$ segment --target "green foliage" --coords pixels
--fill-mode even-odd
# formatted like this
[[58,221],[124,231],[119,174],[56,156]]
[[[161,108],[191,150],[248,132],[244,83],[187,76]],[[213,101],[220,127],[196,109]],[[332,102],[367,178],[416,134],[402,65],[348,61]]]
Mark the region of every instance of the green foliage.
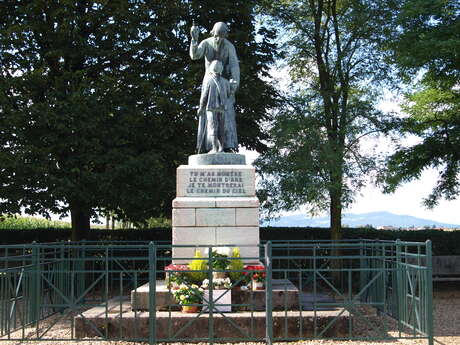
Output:
[[[429,239],[433,241],[433,251],[434,255],[460,255],[460,246],[457,245],[460,241],[460,230],[451,231],[429,230],[401,230],[397,231],[393,230],[382,230],[359,228],[342,228],[343,239],[376,239],[395,240],[399,238],[403,241],[423,242]],[[145,241],[154,241],[158,243],[171,243],[172,232],[170,227],[162,229],[134,230],[102,230],[94,229],[89,234],[88,240],[97,241],[123,241],[123,242],[144,240]],[[35,241],[40,243],[61,241],[62,240],[66,241],[70,239],[70,230],[66,229],[36,229],[32,230],[1,230],[0,245],[17,244],[27,244]],[[329,240],[331,235],[329,229],[321,228],[279,227],[262,227],[260,230],[260,237],[261,241],[284,241],[307,240],[317,241],[324,240]],[[171,253],[165,253],[162,255],[171,255]]]
[[244,270],[244,264],[242,260],[237,258],[240,258],[240,251],[238,247],[234,247],[236,248],[233,248],[230,263],[228,269],[236,272],[229,272],[229,276],[232,282],[236,282],[240,280],[240,279],[244,277],[243,268]]
[[203,280],[207,278],[207,274],[206,270],[208,269],[207,260],[204,259],[199,250],[196,250],[194,257],[191,261],[189,265],[189,269],[193,271],[203,271],[201,272],[188,272],[188,275],[190,279],[190,281],[196,284],[200,285]]
[[367,0],[281,1],[265,1],[263,8],[274,20],[274,24],[282,27],[285,34],[283,44],[287,56],[286,64],[293,82],[286,97],[286,103],[278,109],[271,120],[269,136],[271,140],[269,150],[254,163],[262,177],[260,196],[263,206],[268,212],[268,216],[275,215],[283,210],[294,210],[305,204],[311,207],[311,213],[329,208],[331,216],[332,238],[340,239],[341,209],[352,201],[354,193],[362,186],[366,176],[377,169],[378,157],[361,149],[362,142],[370,136],[388,130],[392,120],[375,107],[379,98],[377,87],[389,79],[390,69],[385,61],[386,53],[381,48],[382,38],[393,28],[389,19],[393,13],[394,1]]
[[0,230],[9,229],[27,230],[26,229],[34,230],[38,228],[68,229],[72,226],[67,222],[55,221],[44,219],[30,217],[8,216],[4,215],[0,215]]
[[457,0],[435,0],[429,1],[407,0],[401,2],[401,10],[398,15],[397,22],[401,29],[389,45],[393,61],[407,81],[418,75],[422,77],[415,91],[406,95],[403,110],[409,117],[402,121],[398,129],[404,134],[417,135],[421,139],[417,144],[407,147],[401,147],[389,158],[387,170],[382,174],[381,179],[387,192],[392,192],[400,185],[418,178],[424,170],[431,167],[439,170],[439,179],[432,192],[424,201],[426,207],[435,207],[442,198],[449,200],[455,199],[460,191],[460,186],[458,181],[460,157],[458,150],[460,142],[460,91],[458,87],[460,83],[460,61],[458,50],[460,43],[460,7]]
[[173,290],[172,292],[177,302],[181,305],[199,304],[202,300],[204,292],[199,286],[193,284],[189,285],[181,284],[178,290]]
[[229,265],[230,264],[230,260],[229,260],[227,255],[219,253],[216,251],[212,251],[211,258],[212,265],[213,271],[225,271]]
[[400,9],[397,15],[395,24],[400,28],[392,38],[388,45],[393,60],[397,65],[407,80],[411,80],[415,74],[422,69],[426,80],[444,80],[453,84],[458,83],[460,76],[460,58],[458,54],[458,48],[460,44],[460,38],[458,34],[460,30],[460,6],[458,0],[402,0],[399,5]]
[[17,214],[23,207],[28,214],[71,214],[75,231],[89,228],[89,217],[104,209],[114,211],[119,219],[142,222],[151,217],[170,217],[171,202],[175,194],[175,170],[195,148],[197,124],[196,112],[204,67],[202,62],[191,62],[188,55],[189,31],[193,18],[201,28],[211,28],[214,22],[225,18],[230,26],[230,37],[242,61],[242,87],[237,96],[238,113],[244,113],[244,121],[238,120],[240,142],[248,148],[264,149],[261,139],[265,138],[260,123],[274,102],[274,90],[262,79],[276,54],[270,41],[270,30],[255,29],[253,3],[244,0],[222,2],[194,0],[106,2],[89,1],[57,2],[12,0],[0,6],[0,72],[0,184],[2,188],[0,213]]

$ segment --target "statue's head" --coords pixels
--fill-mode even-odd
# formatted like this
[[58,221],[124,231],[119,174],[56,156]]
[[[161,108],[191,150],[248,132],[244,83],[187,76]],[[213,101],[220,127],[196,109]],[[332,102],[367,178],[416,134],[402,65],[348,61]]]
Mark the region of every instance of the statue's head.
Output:
[[218,45],[228,36],[228,25],[222,22],[218,22],[216,23],[215,23],[212,30],[211,29],[211,34],[214,38],[215,43]]
[[210,72],[215,75],[219,75],[221,74],[223,70],[223,66],[221,61],[217,60],[213,60],[210,65],[209,68]]

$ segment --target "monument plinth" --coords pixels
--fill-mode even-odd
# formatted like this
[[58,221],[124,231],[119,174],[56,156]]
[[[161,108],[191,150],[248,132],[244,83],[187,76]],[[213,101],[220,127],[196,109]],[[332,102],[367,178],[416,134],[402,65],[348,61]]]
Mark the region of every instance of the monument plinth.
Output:
[[[253,258],[244,260],[246,264],[258,262],[259,228],[259,201],[255,194],[255,168],[245,164],[244,155],[229,153],[197,154],[189,157],[189,165],[179,166],[177,170],[177,196],[173,201],[173,217],[172,222],[173,230],[172,245],[238,245],[242,257]],[[174,247],[173,252],[173,263],[177,264],[189,262],[194,255],[194,248]]]

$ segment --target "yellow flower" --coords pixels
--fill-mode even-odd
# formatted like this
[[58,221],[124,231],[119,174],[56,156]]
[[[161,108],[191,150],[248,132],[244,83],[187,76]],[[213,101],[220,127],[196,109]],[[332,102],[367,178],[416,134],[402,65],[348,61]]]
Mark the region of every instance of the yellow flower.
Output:
[[185,296],[183,295],[181,295],[180,298],[181,301],[185,300]]

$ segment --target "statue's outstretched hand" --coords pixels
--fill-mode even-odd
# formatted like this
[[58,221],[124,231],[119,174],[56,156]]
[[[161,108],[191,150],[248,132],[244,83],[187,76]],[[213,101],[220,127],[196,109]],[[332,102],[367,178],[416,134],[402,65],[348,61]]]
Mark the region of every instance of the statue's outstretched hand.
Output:
[[197,26],[193,25],[191,28],[190,33],[193,40],[197,41],[199,37],[199,28]]

